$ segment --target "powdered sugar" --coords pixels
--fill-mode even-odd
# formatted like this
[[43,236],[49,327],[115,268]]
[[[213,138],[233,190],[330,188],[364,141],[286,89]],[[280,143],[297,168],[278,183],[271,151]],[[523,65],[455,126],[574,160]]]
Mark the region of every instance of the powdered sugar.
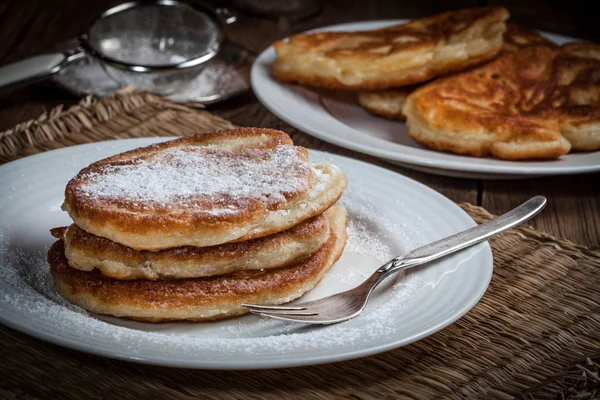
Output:
[[346,247],[346,251],[372,256],[381,262],[386,261],[393,257],[406,252],[424,243],[419,240],[419,233],[425,229],[423,222],[418,215],[402,214],[402,216],[395,215],[392,217],[376,206],[377,200],[371,193],[364,192],[361,185],[349,185],[344,194],[341,201],[348,209],[350,216],[348,223],[349,238]]
[[214,98],[221,97],[228,97],[245,91],[249,89],[247,80],[237,66],[215,58],[204,71],[181,90],[176,93],[169,96],[169,99],[182,102],[191,101],[210,101]]
[[[133,206],[143,205],[147,207],[165,206],[176,204],[188,206],[197,201],[218,205],[202,211],[221,214],[234,213],[250,199],[258,200],[267,206],[286,202],[286,195],[308,191],[310,175],[316,173],[311,164],[301,159],[296,148],[289,146],[278,146],[268,151],[251,151],[235,154],[228,151],[201,147],[188,146],[179,148],[169,149],[148,160],[141,160],[132,165],[122,165],[103,167],[99,173],[90,173],[85,176],[86,182],[80,187],[80,193],[86,197],[99,200],[106,199],[117,199],[131,202]],[[223,201],[222,207],[217,206]]]

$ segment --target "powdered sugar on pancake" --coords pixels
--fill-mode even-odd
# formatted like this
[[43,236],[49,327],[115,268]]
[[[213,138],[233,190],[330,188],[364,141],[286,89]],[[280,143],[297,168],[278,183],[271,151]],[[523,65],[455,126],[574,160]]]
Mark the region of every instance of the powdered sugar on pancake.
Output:
[[82,195],[90,199],[126,201],[134,206],[157,207],[175,205],[207,204],[215,207],[222,213],[235,212],[238,204],[251,200],[257,200],[270,208],[286,202],[289,197],[309,190],[311,176],[316,176],[316,172],[310,163],[304,160],[300,149],[290,146],[277,146],[267,151],[247,150],[239,153],[207,147],[185,146],[165,150],[148,159],[140,157],[133,162],[122,165],[109,165],[102,167],[99,172],[88,172],[79,190]]

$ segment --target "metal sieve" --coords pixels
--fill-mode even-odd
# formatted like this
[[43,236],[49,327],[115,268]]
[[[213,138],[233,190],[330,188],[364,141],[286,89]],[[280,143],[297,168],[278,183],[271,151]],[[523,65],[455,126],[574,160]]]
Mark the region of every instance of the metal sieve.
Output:
[[61,53],[41,54],[0,68],[0,88],[27,83],[47,77],[57,72],[71,62],[88,54],[99,61],[110,77],[122,84],[133,84],[139,90],[151,90],[159,94],[165,95],[173,93],[195,77],[204,67],[207,61],[217,55],[223,39],[222,23],[230,23],[236,20],[226,9],[211,10],[205,7],[176,0],[129,1],[108,9],[96,17],[79,40],[80,45],[75,49]]

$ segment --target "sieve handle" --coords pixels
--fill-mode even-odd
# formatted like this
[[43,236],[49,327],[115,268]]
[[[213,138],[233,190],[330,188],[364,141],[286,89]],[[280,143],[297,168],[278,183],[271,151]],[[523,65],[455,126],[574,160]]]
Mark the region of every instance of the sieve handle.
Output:
[[78,50],[68,53],[52,53],[39,55],[19,61],[0,67],[0,89],[34,82],[52,75],[57,72],[71,61],[84,55],[83,51]]

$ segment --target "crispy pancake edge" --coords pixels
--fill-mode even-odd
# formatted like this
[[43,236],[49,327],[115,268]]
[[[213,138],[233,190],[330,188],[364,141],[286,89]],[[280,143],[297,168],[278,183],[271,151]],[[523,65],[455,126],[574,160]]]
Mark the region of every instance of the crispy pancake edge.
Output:
[[73,224],[64,232],[65,255],[71,267],[84,271],[92,271],[95,267],[106,277],[123,280],[142,279],[156,280],[163,279],[178,279],[202,277],[225,274],[236,271],[270,269],[287,265],[296,260],[307,256],[322,246],[330,235],[329,220],[322,214],[311,218],[285,231],[272,235],[243,242],[231,243],[209,247],[183,247],[155,252],[137,251],[104,238],[92,235]]
[[372,114],[394,120],[405,121],[407,117],[403,114],[402,109],[408,96],[414,88],[409,89],[400,88],[383,91],[378,91],[374,92],[362,91],[358,93],[358,102],[360,106]]

